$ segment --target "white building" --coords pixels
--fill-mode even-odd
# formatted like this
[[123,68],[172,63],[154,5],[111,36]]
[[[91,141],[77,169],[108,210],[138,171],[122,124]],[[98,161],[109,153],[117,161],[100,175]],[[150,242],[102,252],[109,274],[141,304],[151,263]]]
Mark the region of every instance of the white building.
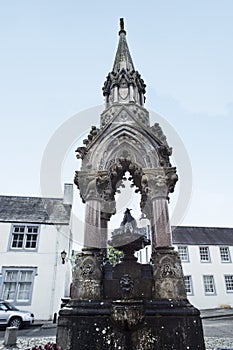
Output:
[[[233,228],[190,227],[180,226],[178,227],[173,227],[173,243],[174,247],[179,253],[182,263],[188,299],[192,304],[200,309],[205,309],[219,307],[233,306]],[[139,262],[145,263],[150,260],[151,251],[151,247],[149,246],[137,253]]]
[[[65,184],[64,193],[64,198],[50,198],[7,196],[0,196],[0,230],[1,234],[0,247],[0,298],[7,300],[23,310],[29,310],[34,313],[36,319],[48,320],[53,318],[53,315],[59,311],[61,302],[61,298],[69,296],[69,292],[71,279],[71,266],[69,257],[71,253],[72,235],[70,227],[73,188],[71,184]],[[62,260],[61,253],[64,249],[67,254],[65,260]]]

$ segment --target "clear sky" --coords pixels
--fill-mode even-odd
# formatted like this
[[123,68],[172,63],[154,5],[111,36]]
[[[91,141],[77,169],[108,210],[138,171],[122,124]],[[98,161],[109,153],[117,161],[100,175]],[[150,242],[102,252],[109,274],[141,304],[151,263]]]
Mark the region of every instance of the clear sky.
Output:
[[[111,1],[44,0],[37,1],[25,0],[16,1],[10,0],[0,2],[0,43],[1,47],[0,66],[1,171],[0,194],[41,196],[40,183],[41,162],[46,148],[58,128],[79,112],[104,103],[101,89],[107,73],[111,70],[118,40],[119,18],[124,16],[128,43],[136,68],[141,74],[147,85],[147,108],[160,114],[170,123],[183,142],[190,158],[193,175],[192,182],[183,176],[182,166],[175,161],[181,181],[192,186],[192,198],[187,212],[180,224],[184,225],[233,226],[232,204],[233,190],[232,182],[233,82],[233,0],[199,0],[193,1],[181,0]],[[88,121],[79,116],[79,125],[75,131],[77,142],[72,139],[57,175],[62,181],[72,182],[74,171],[80,165],[75,159],[74,150],[81,142]],[[90,125],[99,123],[99,115],[93,115],[90,121]],[[181,150],[174,148],[174,160]],[[47,176],[56,176],[50,168]],[[59,147],[53,151],[58,157]],[[60,145],[64,143],[62,131]],[[168,141],[173,146],[172,136]]]

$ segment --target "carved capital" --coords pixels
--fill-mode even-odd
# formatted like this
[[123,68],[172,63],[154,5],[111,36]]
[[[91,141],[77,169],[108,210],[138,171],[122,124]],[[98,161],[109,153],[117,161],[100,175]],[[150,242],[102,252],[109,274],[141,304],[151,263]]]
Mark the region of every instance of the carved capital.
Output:
[[92,173],[81,171],[76,171],[75,176],[74,182],[77,186],[80,191],[80,195],[84,203],[89,200],[94,199],[99,200],[99,195],[97,189],[96,180],[97,182],[97,177],[96,173]]
[[148,200],[152,201],[154,199],[159,197],[163,197],[167,198],[168,192],[167,184],[166,180],[166,176],[165,172],[163,168],[159,168],[155,169],[147,169],[144,171],[144,175],[142,177],[142,185],[143,191],[145,194]]
[[77,186],[80,191],[80,195],[84,203],[89,200],[108,201],[112,200],[112,191],[109,176],[107,172],[105,171],[101,171],[93,173],[93,172],[80,171],[76,171],[75,176],[74,182]]
[[172,167],[167,167],[169,168],[144,169],[144,174],[142,177],[142,187],[144,195],[146,199],[151,201],[154,199],[163,197],[164,198],[168,198],[169,193],[174,191],[174,188],[176,183],[178,179],[178,177],[176,173],[176,168]]

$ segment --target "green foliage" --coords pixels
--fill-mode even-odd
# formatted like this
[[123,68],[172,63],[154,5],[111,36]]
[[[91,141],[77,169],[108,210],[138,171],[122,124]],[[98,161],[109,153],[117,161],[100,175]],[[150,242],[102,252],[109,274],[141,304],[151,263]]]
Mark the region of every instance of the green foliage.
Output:
[[123,252],[118,250],[113,247],[109,247],[108,252],[108,258],[111,264],[115,266],[118,262],[119,263],[124,254],[123,253]]

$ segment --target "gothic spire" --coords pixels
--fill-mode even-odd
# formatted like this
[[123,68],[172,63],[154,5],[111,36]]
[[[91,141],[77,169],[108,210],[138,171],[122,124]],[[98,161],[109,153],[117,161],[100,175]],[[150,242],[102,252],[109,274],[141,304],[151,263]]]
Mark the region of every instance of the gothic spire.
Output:
[[139,73],[135,70],[126,39],[126,32],[124,26],[124,21],[121,17],[120,22],[119,41],[112,72],[109,73],[104,84],[103,90],[103,94],[106,99],[106,106],[107,108],[113,104],[118,103],[123,104],[130,103],[134,103],[144,107],[145,93],[145,84]]
[[113,67],[113,71],[116,72],[120,71],[123,68],[127,70],[128,71],[134,71],[134,67],[132,59],[129,50],[126,38],[126,32],[124,28],[124,20],[122,17],[120,20],[119,42]]

